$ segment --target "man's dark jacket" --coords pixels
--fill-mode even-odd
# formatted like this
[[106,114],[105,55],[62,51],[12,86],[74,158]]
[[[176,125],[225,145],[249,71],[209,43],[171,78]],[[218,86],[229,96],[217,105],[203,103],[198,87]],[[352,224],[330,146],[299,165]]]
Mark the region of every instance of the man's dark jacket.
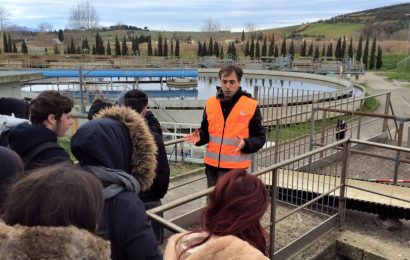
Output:
[[[257,152],[258,150],[262,148],[266,141],[266,130],[262,123],[263,118],[260,111],[259,106],[257,106],[254,114],[249,123],[249,138],[245,139],[245,146],[240,150],[244,153],[248,153],[248,154]],[[220,102],[225,122],[235,104],[237,103],[241,96],[245,96],[251,98],[251,95],[239,88],[233,97],[225,100],[223,93],[220,87],[217,87],[217,97]],[[200,133],[200,140],[195,146],[200,146],[209,143],[208,119],[207,121],[206,107],[203,113],[203,117],[199,133]],[[209,167],[213,167],[208,165],[207,165]]]
[[[51,130],[41,125],[31,125],[27,123],[22,123],[11,129],[9,136],[9,147],[16,152],[19,156],[23,158],[34,149],[40,145],[47,142],[58,144],[57,137],[55,133]],[[56,145],[56,147],[46,149],[37,154],[29,163],[24,166],[26,171],[32,170],[36,168],[42,167],[54,164],[59,162],[71,160],[69,155],[63,148]]]
[[160,124],[151,111],[147,111],[145,118],[147,120],[148,126],[153,136],[158,149],[157,154],[157,159],[156,176],[152,185],[149,190],[146,191],[139,194],[140,197],[143,202],[154,201],[160,200],[164,197],[168,190],[170,174],[170,170],[164,142],[163,143],[162,130]]

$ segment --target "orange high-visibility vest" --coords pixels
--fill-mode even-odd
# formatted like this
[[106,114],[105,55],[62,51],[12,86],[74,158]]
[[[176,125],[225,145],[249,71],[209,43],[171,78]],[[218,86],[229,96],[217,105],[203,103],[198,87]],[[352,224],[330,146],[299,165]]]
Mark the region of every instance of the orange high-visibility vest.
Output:
[[255,112],[257,105],[257,101],[246,96],[242,96],[233,107],[225,123],[225,121],[220,103],[220,102],[215,96],[209,99],[206,104],[206,113],[208,122],[209,140],[207,145],[206,154],[204,158],[204,163],[216,167],[229,169],[240,168],[249,168],[251,163],[251,154],[245,154],[240,151],[234,153],[233,150],[238,146],[239,142],[238,136],[244,139],[249,137],[249,123]]

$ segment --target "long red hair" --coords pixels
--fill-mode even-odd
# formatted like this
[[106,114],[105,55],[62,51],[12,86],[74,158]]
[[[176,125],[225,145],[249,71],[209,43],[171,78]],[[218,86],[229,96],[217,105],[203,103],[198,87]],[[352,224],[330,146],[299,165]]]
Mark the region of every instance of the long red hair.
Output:
[[[209,236],[199,243],[191,246],[194,247],[206,242],[212,235],[221,236],[233,235],[247,242],[259,250],[266,255],[267,253],[267,247],[268,235],[267,231],[262,228],[260,220],[266,211],[269,203],[268,195],[265,184],[256,176],[248,173],[243,169],[234,169],[219,178],[215,186],[213,193],[211,193],[209,202],[202,215],[202,222],[203,230],[209,233]],[[185,249],[180,256],[186,251]]]

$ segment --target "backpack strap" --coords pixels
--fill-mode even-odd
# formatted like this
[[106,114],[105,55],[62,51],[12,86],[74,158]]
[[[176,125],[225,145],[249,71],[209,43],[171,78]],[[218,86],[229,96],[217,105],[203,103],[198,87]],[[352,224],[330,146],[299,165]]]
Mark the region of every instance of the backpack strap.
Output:
[[33,149],[27,154],[23,157],[23,161],[25,166],[36,156],[43,151],[48,149],[55,148],[61,148],[58,143],[54,142],[46,142],[37,146]]

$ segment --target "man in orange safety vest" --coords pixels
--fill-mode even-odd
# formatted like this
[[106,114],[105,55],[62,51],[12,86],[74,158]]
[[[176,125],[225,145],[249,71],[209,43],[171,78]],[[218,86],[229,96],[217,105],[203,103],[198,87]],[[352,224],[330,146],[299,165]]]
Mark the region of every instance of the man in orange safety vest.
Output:
[[185,141],[199,146],[207,144],[206,153],[204,159],[205,171],[207,178],[208,187],[214,186],[218,178],[230,170],[238,168],[248,169],[251,165],[251,154],[256,152],[263,147],[266,140],[266,130],[262,123],[262,116],[257,101],[251,97],[251,95],[241,89],[240,85],[243,73],[240,67],[233,65],[228,65],[221,68],[219,72],[219,78],[221,86],[217,88],[217,94],[207,100],[200,129],[197,129],[192,133],[184,137]]

